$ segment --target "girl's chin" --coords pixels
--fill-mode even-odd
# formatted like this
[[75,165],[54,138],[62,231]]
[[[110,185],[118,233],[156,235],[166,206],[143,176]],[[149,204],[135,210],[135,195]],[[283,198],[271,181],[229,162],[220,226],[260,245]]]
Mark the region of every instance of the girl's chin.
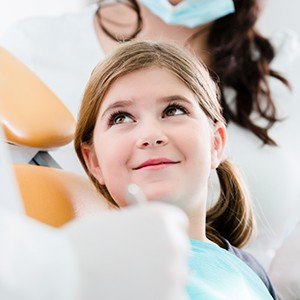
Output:
[[175,206],[181,209],[186,213],[189,214],[193,208],[193,207],[195,203],[193,203],[186,197],[178,197],[178,195],[170,194],[157,194],[155,195],[148,195],[147,199],[148,199],[149,202],[157,202],[164,203]]
[[145,185],[141,184],[140,187],[145,196],[148,201],[161,201],[171,203],[178,197],[179,192],[178,187],[174,186],[174,182],[165,181],[161,182],[157,181],[159,182],[154,182],[145,184]]
[[169,192],[165,192],[161,191],[155,192],[153,190],[151,191],[145,191],[144,193],[147,200],[153,202],[151,201],[165,202],[171,204],[173,203],[175,199],[174,198],[174,194]]
[[182,205],[182,201],[177,197],[173,194],[167,193],[156,193],[158,194],[153,194],[147,195],[146,193],[146,199],[150,202],[157,202],[164,203],[172,205],[179,207],[183,209]]
[[162,197],[151,200],[151,199],[148,201],[154,202],[165,203],[176,207],[181,209],[186,213],[190,213],[191,209],[189,206],[189,205],[188,201],[183,201],[182,199],[167,197]]

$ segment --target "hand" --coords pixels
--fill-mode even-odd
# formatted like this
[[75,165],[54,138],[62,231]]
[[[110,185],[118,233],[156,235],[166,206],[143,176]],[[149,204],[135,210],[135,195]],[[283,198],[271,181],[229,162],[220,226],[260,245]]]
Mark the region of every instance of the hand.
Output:
[[188,240],[186,232],[187,220],[183,213],[178,209],[165,204],[147,203],[148,204],[123,209],[119,211],[102,213],[84,218],[68,224],[63,229],[64,233],[69,237],[77,252],[79,258],[81,279],[81,290],[80,299],[117,299],[146,300],[151,299],[178,300],[185,299],[185,288],[188,270]]
[[277,293],[278,293],[279,299],[290,300],[294,300],[299,299],[300,295],[300,222],[287,238],[286,238],[281,246],[277,251],[276,254],[271,263],[269,274],[272,282]]

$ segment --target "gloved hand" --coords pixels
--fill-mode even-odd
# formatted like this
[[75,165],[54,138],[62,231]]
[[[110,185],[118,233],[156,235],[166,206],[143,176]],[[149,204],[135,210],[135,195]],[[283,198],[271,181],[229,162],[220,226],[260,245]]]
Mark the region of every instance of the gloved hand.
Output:
[[300,222],[289,236],[285,240],[281,246],[277,251],[276,254],[271,263],[269,272],[270,278],[279,297],[279,299],[288,300],[293,300],[300,299]]
[[186,299],[185,291],[188,269],[188,240],[186,232],[187,220],[180,210],[166,204],[148,203],[144,205],[125,208],[120,211],[102,213],[67,224],[63,230],[73,244],[79,258],[81,290],[80,299],[108,299],[152,300],[156,299],[173,300]]

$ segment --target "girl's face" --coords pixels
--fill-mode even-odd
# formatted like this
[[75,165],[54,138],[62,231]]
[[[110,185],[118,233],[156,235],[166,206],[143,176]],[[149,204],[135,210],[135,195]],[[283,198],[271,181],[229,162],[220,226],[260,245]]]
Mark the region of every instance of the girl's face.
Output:
[[124,197],[128,184],[135,183],[140,187],[149,201],[160,200],[170,202],[183,208],[189,208],[200,205],[202,199],[206,200],[207,194],[208,177],[212,168],[216,168],[220,161],[226,137],[224,125],[212,125],[198,104],[193,93],[175,76],[167,70],[160,68],[154,67],[147,69],[139,70],[120,78],[114,82],[104,99],[100,109],[94,132],[93,146],[83,146],[83,153],[89,170],[101,184],[105,184],[112,197],[120,207],[127,206]]

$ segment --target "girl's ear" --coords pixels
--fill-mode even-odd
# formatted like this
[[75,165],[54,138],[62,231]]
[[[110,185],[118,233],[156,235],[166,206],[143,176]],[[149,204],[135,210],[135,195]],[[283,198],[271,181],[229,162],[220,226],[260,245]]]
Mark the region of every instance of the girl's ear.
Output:
[[98,160],[95,150],[93,146],[85,143],[84,142],[81,146],[81,151],[87,167],[89,171],[98,181],[101,185],[105,185],[102,173]]
[[227,132],[224,124],[220,123],[221,122],[217,122],[214,124],[213,133],[212,149],[211,156],[211,167],[212,169],[216,169],[222,161],[223,159],[223,155],[225,147],[227,140]]

